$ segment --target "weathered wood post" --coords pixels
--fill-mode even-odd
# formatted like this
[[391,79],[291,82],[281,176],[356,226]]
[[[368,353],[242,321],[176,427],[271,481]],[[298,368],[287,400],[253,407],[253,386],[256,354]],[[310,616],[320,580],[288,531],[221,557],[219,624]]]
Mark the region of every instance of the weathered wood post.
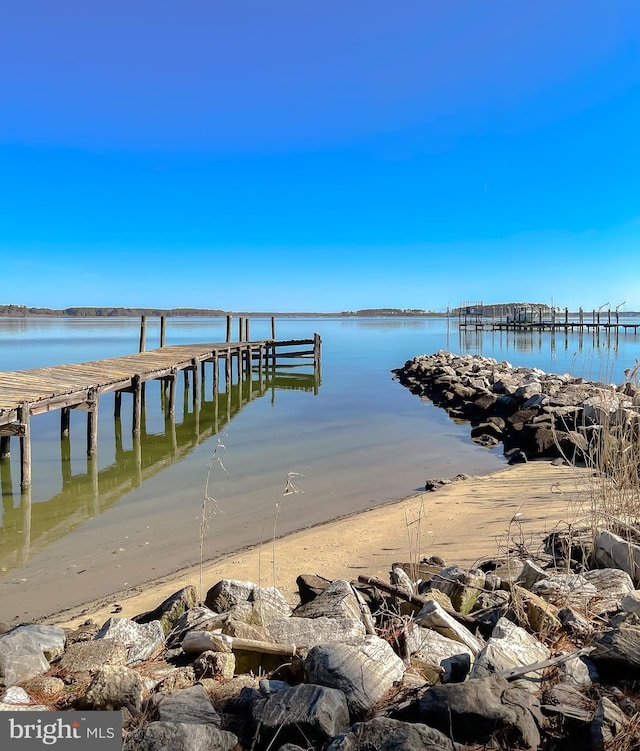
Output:
[[584,324],[584,312],[582,307],[580,307],[579,310],[579,321],[580,329],[582,329]]
[[551,313],[551,320],[552,328],[555,329],[556,323],[556,308],[552,306]]
[[569,321],[569,314],[568,307],[565,307],[565,326],[567,326]]
[[10,435],[4,435],[0,437],[0,460],[5,459],[10,457]]
[[250,341],[250,319],[247,317],[245,321],[245,335],[244,337],[246,342]]
[[60,438],[69,437],[70,423],[70,407],[64,407],[61,409],[60,428]]
[[607,313],[608,325],[610,328],[611,324],[611,308],[609,307]]
[[244,324],[244,318],[241,316],[238,321],[238,341],[242,342],[243,340]]
[[31,452],[30,429],[30,406],[28,402],[22,402],[18,410],[18,418],[21,424],[20,446],[21,450],[21,490],[31,487]]
[[98,398],[95,390],[91,389],[88,394],[87,409],[88,407],[87,418],[87,456],[92,457],[97,453],[97,430],[98,408]]
[[218,353],[215,349],[212,354],[212,396],[214,399],[218,391],[219,366]]
[[232,326],[232,316],[227,314],[226,319],[226,342],[230,342],[231,340]]
[[114,398],[114,419],[120,419],[121,413],[122,391],[115,391]]
[[142,385],[139,375],[135,375],[132,379],[133,401],[132,426],[132,432],[134,436],[139,435],[141,427],[142,403]]
[[[268,366],[269,353],[271,356],[271,364],[275,366],[276,358],[276,350],[275,345],[276,344],[272,343],[270,347],[267,347],[266,354],[266,362]],[[276,333],[276,323],[275,316],[271,316],[271,340],[275,343]]]
[[230,390],[232,379],[232,370],[231,351],[229,348],[226,350],[225,363],[225,382],[227,394]]
[[166,315],[162,315],[160,321],[160,347],[164,347],[166,342]]
[[314,371],[320,369],[321,357],[321,338],[317,331],[314,335]]
[[199,406],[200,392],[200,383],[198,362],[196,358],[192,358],[191,365],[193,372],[192,397],[192,402],[194,411],[198,411]]
[[140,331],[139,346],[139,352],[144,352],[146,349],[146,336],[147,316],[142,314],[141,319]]

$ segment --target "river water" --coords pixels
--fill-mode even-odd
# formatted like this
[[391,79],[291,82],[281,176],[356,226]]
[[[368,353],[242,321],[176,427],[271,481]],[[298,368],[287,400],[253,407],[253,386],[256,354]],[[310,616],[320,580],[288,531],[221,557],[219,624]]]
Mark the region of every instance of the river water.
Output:
[[[204,544],[204,558],[213,558],[272,537],[276,505],[280,505],[276,533],[281,534],[409,495],[424,486],[425,478],[492,471],[504,465],[501,449],[487,450],[470,441],[468,426],[455,424],[444,412],[420,400],[393,380],[390,371],[414,356],[443,349],[459,353],[479,353],[519,365],[617,383],[640,356],[640,334],[570,334],[458,331],[457,321],[443,318],[417,319],[298,318],[277,320],[277,339],[322,337],[322,362],[318,386],[311,367],[279,368],[259,381],[257,370],[251,383],[214,397],[207,372],[199,414],[194,414],[191,400],[179,398],[174,431],[167,429],[159,384],[147,384],[144,430],[138,445],[131,438],[130,403],[123,397],[121,426],[115,426],[112,394],[100,400],[98,454],[93,464],[86,459],[86,413],[72,411],[70,442],[60,444],[58,412],[32,418],[33,485],[28,495],[19,492],[19,450],[14,441],[10,459],[1,462],[2,514],[0,530],[0,620],[11,623],[38,617],[163,575],[199,560],[199,528],[204,492],[216,501],[219,512],[211,517]],[[125,355],[137,351],[140,321],[132,319],[0,319],[0,370],[18,370]],[[168,319],[167,344],[223,341],[226,333],[224,319]],[[270,337],[270,320],[251,319],[251,339]],[[159,324],[149,321],[147,350],[158,345]],[[299,493],[282,495],[290,473]]]

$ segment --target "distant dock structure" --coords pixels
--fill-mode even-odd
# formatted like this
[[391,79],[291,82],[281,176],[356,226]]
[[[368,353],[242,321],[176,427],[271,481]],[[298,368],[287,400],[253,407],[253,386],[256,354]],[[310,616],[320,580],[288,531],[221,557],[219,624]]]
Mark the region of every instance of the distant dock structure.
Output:
[[576,312],[569,312],[568,307],[561,310],[555,307],[528,304],[510,305],[486,305],[481,302],[463,302],[458,309],[458,325],[461,330],[492,331],[549,331],[553,333],[560,332],[628,332],[637,333],[640,323],[630,323],[620,319],[619,305],[612,311],[610,307],[604,312],[602,308],[586,313],[582,307]]
[[222,380],[227,393],[235,380],[241,386],[246,380],[251,390],[253,373],[257,370],[260,384],[264,374],[282,360],[306,361],[313,364],[315,392],[319,385],[321,354],[321,337],[316,333],[309,339],[281,340],[276,339],[275,319],[271,317],[271,338],[250,340],[250,321],[248,317],[238,318],[238,338],[232,341],[232,316],[226,316],[226,342],[166,345],[166,316],[160,318],[160,347],[146,351],[147,316],[142,316],[140,328],[139,353],[77,364],[67,364],[21,371],[0,372],[0,463],[8,461],[12,437],[20,443],[20,484],[23,491],[31,486],[31,438],[35,425],[34,416],[53,411],[60,411],[60,436],[64,446],[69,437],[71,409],[87,412],[87,457],[91,460],[98,451],[98,407],[102,395],[114,392],[114,418],[119,424],[123,394],[132,394],[132,433],[135,441],[144,430],[143,421],[145,383],[156,380],[162,383],[161,393],[166,420],[174,421],[178,378],[181,373],[186,394],[190,388],[194,408],[197,412],[204,392],[206,371],[210,371],[212,393],[217,396]]

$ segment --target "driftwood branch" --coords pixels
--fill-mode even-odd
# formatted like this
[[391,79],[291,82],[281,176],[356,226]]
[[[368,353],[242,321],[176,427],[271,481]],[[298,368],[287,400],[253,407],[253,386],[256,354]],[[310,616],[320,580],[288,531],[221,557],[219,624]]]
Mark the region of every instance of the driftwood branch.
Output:
[[564,663],[572,659],[576,659],[589,654],[594,650],[594,647],[586,647],[581,649],[546,660],[506,670],[496,671],[498,675],[502,676],[508,680],[513,680],[526,674]]
[[[419,595],[409,593],[402,589],[375,577],[359,575],[357,581],[374,587],[420,607],[433,598],[426,597]],[[476,619],[470,616],[462,614],[450,608],[443,607],[446,613],[468,628],[474,628],[478,625]]]
[[238,650],[292,657],[298,656],[302,652],[306,651],[304,647],[292,644],[276,644],[255,640],[236,637],[214,632],[202,631],[194,631],[187,633],[182,643],[183,652],[200,654],[205,651],[228,652]]

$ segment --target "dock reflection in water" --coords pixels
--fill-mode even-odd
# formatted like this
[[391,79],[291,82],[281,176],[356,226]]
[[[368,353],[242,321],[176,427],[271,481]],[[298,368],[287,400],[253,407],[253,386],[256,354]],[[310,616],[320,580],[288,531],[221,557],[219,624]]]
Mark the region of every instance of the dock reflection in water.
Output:
[[[132,436],[123,426],[120,417],[114,417],[113,432],[115,459],[110,465],[100,469],[96,456],[86,458],[86,472],[73,474],[71,440],[67,434],[60,439],[60,458],[61,486],[59,492],[47,500],[32,503],[31,486],[21,493],[19,477],[14,477],[10,457],[0,460],[0,482],[2,501],[2,523],[0,527],[0,566],[3,573],[25,565],[34,554],[113,506],[128,493],[166,468],[187,456],[193,449],[214,436],[222,434],[236,415],[252,400],[269,396],[274,401],[277,390],[298,390],[317,393],[320,385],[320,368],[315,366],[312,373],[299,371],[310,367],[302,365],[276,365],[244,374],[244,379],[230,385],[228,391],[215,391],[207,396],[205,379],[201,380],[199,398],[194,400],[186,380],[181,422],[171,416],[165,391],[160,387],[160,414],[164,421],[164,431],[156,433],[147,433],[147,410],[144,406],[140,432]],[[123,432],[129,444],[123,443]]]

